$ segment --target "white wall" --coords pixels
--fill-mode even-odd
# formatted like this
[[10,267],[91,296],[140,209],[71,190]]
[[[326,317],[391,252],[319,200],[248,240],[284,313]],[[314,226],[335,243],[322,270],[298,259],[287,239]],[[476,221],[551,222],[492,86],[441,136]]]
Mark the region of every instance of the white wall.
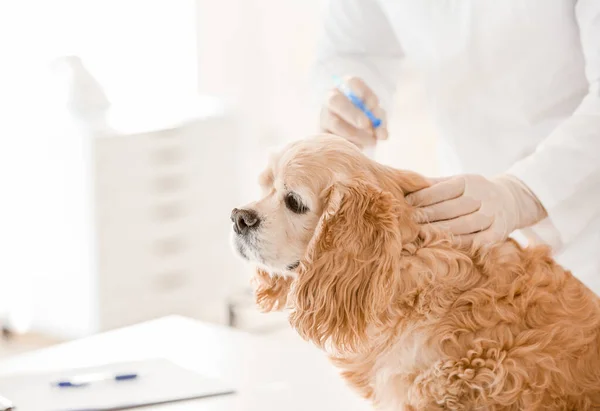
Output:
[[[29,0],[19,3],[22,14],[15,18],[4,12],[7,22],[28,21],[26,13],[34,3],[45,6],[44,13],[37,13],[33,26],[0,24],[1,38],[20,38],[24,43],[8,42],[14,55],[20,55],[22,49],[42,51],[44,59],[55,52],[77,51],[80,46],[89,51],[87,59],[95,73],[113,95],[137,93],[147,97],[174,88],[180,90],[197,81],[198,92],[228,96],[236,106],[241,118],[241,133],[237,142],[224,138],[212,146],[210,159],[218,166],[223,155],[236,159],[239,183],[229,188],[241,202],[256,196],[256,176],[263,166],[267,147],[303,137],[313,130],[316,119],[308,117],[307,104],[310,91],[308,81],[325,0],[184,0],[154,2],[126,0],[127,8],[120,9],[123,0],[95,1],[92,9],[75,0],[61,0],[62,8],[53,8],[50,2]],[[66,178],[60,174],[84,161],[83,146],[70,144],[69,136],[61,134],[59,139],[40,133],[46,120],[29,110],[30,102],[17,88],[13,94],[22,100],[5,99],[0,116],[20,108],[18,117],[14,116],[2,126],[1,175],[5,194],[0,215],[3,229],[0,249],[5,251],[0,264],[0,278],[14,278],[10,287],[20,287],[19,301],[30,308],[36,294],[52,287],[69,286],[68,281],[47,274],[53,270],[65,271],[75,264],[75,259],[68,261],[68,249],[77,243],[77,236],[82,236],[80,225],[85,216],[63,216],[70,226],[59,226],[49,212],[41,212],[38,203],[48,197],[47,205],[60,214],[61,205],[75,193],[72,184],[81,185],[81,176]],[[383,162],[433,175],[437,172],[432,153],[435,148],[434,132],[423,110],[424,91],[408,69],[401,82],[396,115],[391,116],[392,137],[378,156]],[[173,13],[164,19],[182,19],[181,28],[168,38],[187,33],[196,22],[196,38],[181,41],[181,48],[197,47],[197,62],[188,61],[185,53],[173,55],[163,43],[152,55],[152,47],[140,50],[145,59],[129,61],[131,50],[144,39],[136,37],[119,49],[106,46],[119,41],[117,33],[136,29],[136,13],[160,15],[158,4],[174,4]],[[106,36],[94,37],[98,30],[90,30],[85,39],[72,37],[72,32],[89,20],[68,19],[73,26],[50,37],[54,15],[59,16],[64,8],[81,12],[102,29],[103,19],[116,17],[116,23],[107,24]],[[34,59],[16,67],[14,72],[0,66],[0,85],[18,87],[11,76],[21,73],[39,62]],[[177,79],[161,80],[146,90],[146,84],[164,68],[182,66]],[[48,192],[45,182],[59,179],[65,192],[60,194]],[[159,43],[166,38],[165,27],[156,24],[153,42]],[[215,257],[215,261],[235,258],[225,244]],[[190,1],[197,2],[196,15],[188,16],[183,13]],[[229,201],[222,201],[222,218],[226,219],[231,205]],[[239,284],[246,284],[244,273],[240,273]],[[197,70],[197,79],[190,79],[190,72]],[[229,287],[237,283],[228,275]],[[145,29],[154,27],[146,18]],[[223,292],[224,283],[214,283]],[[44,307],[35,307],[38,313],[44,313]],[[139,72],[133,83],[127,80]],[[60,239],[51,233],[60,233]],[[217,276],[210,281],[220,281]]]
[[198,76],[199,90],[203,92],[228,94],[237,98],[246,115],[256,124],[262,123],[267,130],[284,135],[300,135],[296,128],[302,117],[306,115],[304,108],[307,95],[306,76],[314,54],[314,46],[320,19],[320,10],[324,0],[224,0],[217,2],[206,0],[198,0],[198,45],[199,49]]
[[[327,0],[201,0],[197,0],[198,86],[201,93],[227,95],[236,103],[243,120],[241,139],[232,154],[239,156],[239,183],[236,188],[244,202],[258,197],[257,175],[266,164],[266,152],[271,146],[306,136],[316,130],[317,119],[310,117],[307,103],[310,99],[310,70],[315,56],[316,44],[321,26],[322,11]],[[435,161],[435,134],[424,109],[424,90],[415,72],[407,65],[400,81],[395,112],[390,114],[392,137],[378,151],[377,156],[380,161],[401,168],[410,169],[434,176],[437,172]],[[240,270],[237,285],[246,284],[249,268]],[[232,152],[224,143],[223,150]]]
[[[209,0],[198,0],[198,81],[200,92],[225,93],[236,98],[247,120],[247,148],[258,150],[259,154],[268,146],[303,137],[315,130],[316,119],[309,116],[307,102],[310,97],[309,72],[313,61],[326,0],[223,0],[216,2]],[[437,173],[435,158],[435,132],[425,112],[425,92],[414,70],[407,64],[399,83],[396,109],[390,116],[392,137],[376,154],[382,162],[432,175]],[[254,170],[263,165],[254,165]]]
[[[0,301],[0,319],[5,308],[10,311],[13,323],[26,329],[30,327],[63,335],[82,335],[95,329],[93,300],[98,295],[93,238],[96,233],[91,223],[93,212],[90,195],[94,187],[92,168],[94,158],[86,137],[72,130],[65,130],[61,98],[66,88],[53,88],[57,79],[47,75],[50,61],[64,55],[78,55],[101,83],[113,102],[156,103],[160,101],[175,106],[181,97],[196,93],[196,73],[195,0],[51,0],[23,0],[16,2],[0,2],[0,148],[0,181],[3,188],[0,209]],[[227,264],[232,256],[225,241],[218,257]],[[227,200],[221,208],[225,229],[231,201]],[[229,137],[220,150],[230,151],[235,142]],[[143,109],[133,114],[144,115]]]

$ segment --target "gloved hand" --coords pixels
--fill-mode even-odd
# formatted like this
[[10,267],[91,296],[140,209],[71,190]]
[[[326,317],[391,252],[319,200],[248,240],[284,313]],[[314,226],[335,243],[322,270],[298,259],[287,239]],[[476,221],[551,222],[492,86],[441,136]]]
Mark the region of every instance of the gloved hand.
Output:
[[322,131],[337,135],[346,139],[361,148],[375,146],[377,140],[383,140],[387,139],[388,135],[385,112],[379,104],[378,98],[370,88],[360,79],[355,76],[344,79],[347,84],[373,113],[373,114],[382,120],[382,124],[374,130],[368,117],[359,109],[353,105],[349,99],[336,88],[330,92],[321,111],[320,124]]
[[447,230],[455,236],[455,242],[461,245],[469,245],[473,243],[480,245],[497,242],[505,239],[515,230],[530,226],[540,221],[547,216],[546,211],[532,192],[518,179],[509,175],[501,175],[491,180],[479,175],[459,175],[449,178],[435,180],[432,186],[408,195],[407,201],[418,208],[417,219],[419,223],[430,223],[434,226]]

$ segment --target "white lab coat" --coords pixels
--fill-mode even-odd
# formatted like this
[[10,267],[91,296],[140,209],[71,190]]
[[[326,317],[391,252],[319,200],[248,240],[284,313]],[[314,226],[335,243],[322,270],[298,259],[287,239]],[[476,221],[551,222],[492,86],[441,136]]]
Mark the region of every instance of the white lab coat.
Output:
[[364,79],[378,95],[385,109],[389,112],[402,58],[409,58],[419,68],[427,82],[429,106],[440,136],[454,152],[463,172],[490,175],[507,172],[521,179],[538,197],[550,216],[527,232],[553,246],[557,260],[598,293],[600,293],[600,0],[331,0],[328,6],[323,35],[320,40],[316,76],[318,88],[322,93],[331,87],[331,75],[355,75]]

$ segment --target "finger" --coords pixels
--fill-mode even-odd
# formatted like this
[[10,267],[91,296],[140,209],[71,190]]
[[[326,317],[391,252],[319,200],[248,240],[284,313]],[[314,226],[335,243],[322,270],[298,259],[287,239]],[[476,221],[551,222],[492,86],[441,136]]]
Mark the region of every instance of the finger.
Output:
[[454,177],[428,177],[427,180],[431,185],[435,184],[452,179]]
[[487,215],[476,212],[474,213],[449,220],[435,222],[430,224],[435,228],[449,232],[455,235],[462,235],[476,233],[490,228],[493,222],[493,218]]
[[351,142],[353,144],[358,147],[361,151],[366,147],[372,147],[372,143],[366,143],[362,140],[358,138],[353,136],[348,136],[350,137],[345,137],[347,141]]
[[361,110],[354,106],[350,100],[338,90],[333,90],[328,96],[326,104],[327,109],[354,126],[356,129],[370,129],[371,123],[369,119]]
[[344,79],[345,82],[348,86],[365,104],[365,105],[371,109],[373,109],[379,105],[379,100],[374,92],[361,78],[351,76]]
[[[373,114],[375,116],[381,120],[381,125],[376,128],[374,134],[378,140],[384,140],[388,138],[386,114],[381,106],[377,96],[369,86],[361,79],[357,77],[347,77],[345,81],[352,91],[362,100],[365,105]],[[368,125],[372,126],[370,119]]]
[[372,111],[375,116],[381,120],[380,126],[375,129],[375,137],[379,140],[387,140],[389,136],[388,132],[387,123],[387,116],[385,112],[381,106],[376,106]]
[[[453,177],[424,177],[429,187],[433,186],[435,184],[448,180]],[[409,195],[411,195],[421,190],[423,189],[421,189],[410,192],[407,192],[406,195],[407,195],[406,199],[409,204],[414,205],[409,201],[414,198],[412,197],[409,198]]]
[[481,206],[481,201],[465,196],[460,196],[460,197],[432,205],[431,206],[421,207],[416,221],[419,223],[426,223],[453,219],[473,213],[479,210]]
[[464,193],[465,183],[463,178],[459,177],[444,180],[429,187],[410,194],[406,197],[407,202],[413,206],[420,207],[429,206],[443,201],[447,201],[459,197]]
[[457,235],[452,237],[452,243],[459,248],[468,248],[472,245],[475,238],[477,234],[475,233],[476,234]]
[[375,144],[375,138],[368,131],[357,129],[342,118],[331,112],[325,113],[324,127],[325,131],[347,139],[357,141],[361,143],[361,145],[371,145]]
[[364,130],[357,129],[353,126],[337,115],[329,111],[324,114],[323,126],[325,131],[342,137],[352,142],[362,148],[366,146],[371,146],[375,145],[375,137],[368,132]]

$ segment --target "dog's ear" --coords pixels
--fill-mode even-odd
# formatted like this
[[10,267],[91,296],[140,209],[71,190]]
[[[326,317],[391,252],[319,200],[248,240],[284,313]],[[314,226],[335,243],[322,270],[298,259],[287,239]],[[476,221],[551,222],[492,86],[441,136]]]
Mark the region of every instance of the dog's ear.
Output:
[[335,185],[329,190],[327,205],[300,268],[297,279],[292,289],[292,312],[289,320],[299,334],[321,347],[327,344],[344,351],[357,351],[366,339],[366,332],[369,325],[377,326],[386,323],[391,301],[399,290],[396,283],[399,277],[398,264],[402,248],[403,224],[409,219],[407,206],[394,199],[392,195],[365,183],[358,182],[350,185]]
[[252,285],[254,286],[255,298],[257,304],[260,310],[264,312],[279,311],[286,308],[290,286],[292,279],[276,274],[271,274],[257,267],[255,273],[251,280]]

